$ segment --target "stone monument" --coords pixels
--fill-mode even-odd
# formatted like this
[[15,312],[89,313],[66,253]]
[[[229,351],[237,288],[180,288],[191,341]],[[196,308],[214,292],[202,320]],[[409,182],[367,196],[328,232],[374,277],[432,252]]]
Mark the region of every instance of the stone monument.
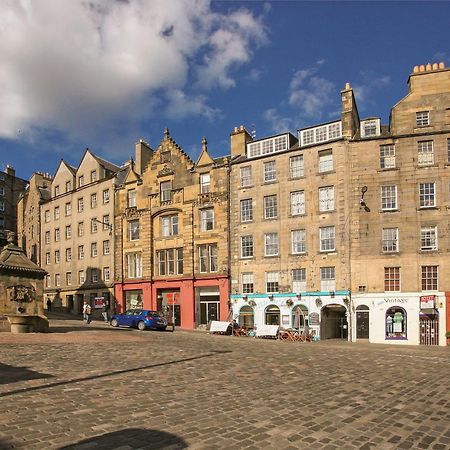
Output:
[[41,332],[47,332],[49,327],[48,319],[44,314],[43,294],[46,271],[27,258],[23,250],[17,246],[15,233],[9,232],[7,238],[8,243],[2,250],[0,254],[0,331],[10,331],[14,333]]

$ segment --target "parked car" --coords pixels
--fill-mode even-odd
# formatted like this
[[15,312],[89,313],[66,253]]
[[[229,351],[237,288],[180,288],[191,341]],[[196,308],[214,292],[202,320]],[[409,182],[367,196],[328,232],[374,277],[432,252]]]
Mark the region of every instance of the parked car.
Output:
[[140,330],[150,329],[165,330],[167,326],[167,320],[159,312],[150,310],[140,309],[130,309],[121,314],[114,314],[111,318],[110,324],[114,327],[125,326],[138,328]]

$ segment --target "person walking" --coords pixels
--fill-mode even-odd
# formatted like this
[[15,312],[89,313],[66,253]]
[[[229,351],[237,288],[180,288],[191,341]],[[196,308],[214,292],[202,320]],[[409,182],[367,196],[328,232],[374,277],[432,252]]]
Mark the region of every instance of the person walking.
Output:
[[52,303],[50,299],[51,298],[48,298],[46,303],[47,305],[47,311],[50,312],[51,310]]
[[91,315],[92,311],[91,307],[86,300],[84,300],[83,309],[82,311],[83,315],[83,319],[88,325],[91,321]]
[[104,319],[104,322],[107,323],[109,322],[108,315],[108,306],[106,302],[104,302],[102,311],[102,315]]

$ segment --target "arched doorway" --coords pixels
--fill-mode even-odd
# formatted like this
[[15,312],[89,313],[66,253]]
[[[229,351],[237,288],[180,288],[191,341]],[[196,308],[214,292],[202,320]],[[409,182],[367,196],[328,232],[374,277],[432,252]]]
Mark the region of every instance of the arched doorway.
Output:
[[356,339],[369,339],[369,307],[365,305],[361,305],[356,308]]
[[270,305],[266,308],[265,313],[265,324],[268,325],[280,325],[280,309],[275,305]]
[[323,306],[321,313],[321,339],[347,339],[348,335],[348,326],[346,312],[347,311],[345,307],[340,305],[334,304]]
[[238,322],[240,326],[240,327],[244,327],[250,330],[254,328],[254,312],[252,307],[248,306],[244,306],[240,309],[239,314]]

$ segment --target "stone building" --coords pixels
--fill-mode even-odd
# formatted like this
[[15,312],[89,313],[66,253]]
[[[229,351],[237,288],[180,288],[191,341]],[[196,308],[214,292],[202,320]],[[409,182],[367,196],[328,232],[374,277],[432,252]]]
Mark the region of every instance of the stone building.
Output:
[[94,309],[99,307],[104,300],[113,310],[114,286],[113,280],[114,266],[114,239],[113,228],[115,189],[116,180],[122,173],[119,167],[96,156],[88,148],[78,167],[73,167],[62,160],[50,185],[50,198],[42,202],[41,211],[41,265],[47,272],[45,287],[45,300],[50,299],[54,308],[61,308],[74,313],[80,313],[84,299],[88,301]]
[[372,342],[441,344],[445,343],[445,293],[450,291],[448,254],[450,247],[448,239],[450,198],[450,70],[436,64],[415,68],[409,79],[409,94],[392,108],[389,125],[382,125],[379,118],[360,119],[352,89],[348,82],[341,93],[342,109],[339,120],[298,130],[297,136],[287,133],[256,140],[241,126],[231,134],[230,212],[231,284],[234,316],[244,325],[278,324],[283,327],[308,326],[323,339],[329,338],[368,339]]
[[21,195],[25,190],[27,183],[27,181],[15,176],[15,169],[8,164],[5,171],[0,171],[0,248],[7,243],[6,240],[6,235],[7,231],[17,232],[17,204]]
[[208,152],[206,140],[203,138],[201,154],[195,164],[177,144],[166,129],[162,140],[154,152],[143,140],[136,145],[137,154],[135,165],[130,166],[122,184],[117,191],[117,202],[115,222],[115,253],[122,256],[116,259],[115,290],[117,301],[122,310],[137,307],[163,311],[181,328],[192,328],[204,326],[210,321],[226,317],[228,296],[228,158],[211,158]]
[[20,197],[17,207],[17,229],[19,241],[19,245],[24,251],[27,257],[35,263],[41,266],[41,208],[41,204],[50,198],[50,186],[53,178],[48,174],[35,172],[30,179],[25,191]]

